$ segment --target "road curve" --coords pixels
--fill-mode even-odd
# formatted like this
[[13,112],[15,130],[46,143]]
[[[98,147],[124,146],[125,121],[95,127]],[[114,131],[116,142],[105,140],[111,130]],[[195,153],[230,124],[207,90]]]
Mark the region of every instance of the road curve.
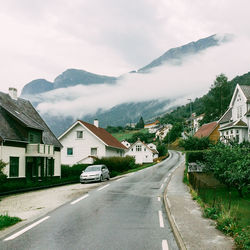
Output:
[[177,245],[168,222],[162,197],[165,186],[172,170],[183,161],[183,156],[177,152],[171,151],[170,157],[164,161],[149,168],[133,173],[126,177],[112,181],[104,182],[102,187],[91,191],[88,194],[71,201],[29,225],[9,235],[0,241],[0,249],[16,249],[20,250],[24,249],[47,250],[70,250],[78,249],[91,250],[135,250],[178,249]]

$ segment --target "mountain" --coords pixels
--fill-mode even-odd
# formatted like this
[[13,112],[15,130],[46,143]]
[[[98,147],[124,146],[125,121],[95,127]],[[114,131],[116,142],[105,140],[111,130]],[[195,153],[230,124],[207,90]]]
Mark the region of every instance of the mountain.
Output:
[[54,84],[44,79],[36,79],[38,80],[34,80],[24,86],[21,93],[21,96],[26,96],[38,94],[49,91],[54,89],[53,85]]
[[209,48],[214,46],[218,46],[222,43],[229,41],[232,39],[232,35],[226,34],[222,39],[218,40],[217,35],[213,35],[199,40],[195,42],[191,42],[183,46],[175,48],[173,48],[169,50],[161,56],[142,68],[137,71],[143,73],[150,71],[153,68],[160,66],[163,64],[168,63],[178,65],[180,65],[185,58],[201,52]]
[[115,83],[117,78],[113,77],[95,74],[83,70],[75,69],[67,69],[67,70],[63,72],[63,73],[56,77],[53,83],[48,81],[44,79],[40,79],[34,80],[29,83],[25,85],[21,93],[21,97],[26,97],[30,95],[40,94],[48,91],[60,88],[62,88],[74,86],[80,84],[84,85],[99,84],[106,83],[110,84]]
[[[123,126],[131,122],[137,122],[142,115],[145,120],[147,120],[162,114],[167,111],[170,100],[163,100],[159,101],[152,98],[152,100],[146,102],[130,103],[124,103],[116,106],[106,111],[100,110],[94,114],[81,117],[77,117],[88,122],[93,122],[94,118],[98,118],[102,127],[106,127],[108,125],[116,126],[121,125]],[[74,86],[78,84],[86,85],[107,83],[106,84],[115,85],[119,77],[105,76],[91,73],[83,70],[75,69],[68,69],[55,78],[54,82],[49,82],[43,79],[37,79],[25,85],[20,96],[30,100],[33,104],[35,106],[42,102],[39,94],[48,92],[52,90]],[[230,40],[230,36],[226,36],[222,39],[218,40],[216,34],[185,45],[175,48],[169,50],[161,56],[137,71],[132,71],[128,74],[142,74],[147,73],[154,68],[167,63],[180,65],[187,57],[193,56],[209,48],[216,46],[220,46],[220,44]],[[43,117],[54,133],[58,135],[74,122],[72,117],[52,117],[45,114]]]

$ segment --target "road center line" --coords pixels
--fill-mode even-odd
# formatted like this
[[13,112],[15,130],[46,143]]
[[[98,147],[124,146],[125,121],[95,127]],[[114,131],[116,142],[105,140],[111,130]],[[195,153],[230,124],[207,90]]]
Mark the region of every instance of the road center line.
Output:
[[88,197],[90,195],[87,194],[83,196],[70,203],[72,205],[73,205],[82,200]]
[[158,199],[159,203],[161,200],[161,198],[159,196]]
[[164,228],[164,224],[163,220],[162,211],[158,211],[159,219],[159,223],[161,228]]
[[164,183],[167,181],[168,177],[166,177],[164,181]]
[[163,187],[163,183],[160,188],[161,190]]
[[162,240],[162,249],[164,250],[168,250],[169,249],[168,246],[167,240]]
[[49,218],[51,216],[46,216],[48,217],[45,217],[25,228],[9,237],[3,240],[3,241],[7,241],[12,240],[21,235],[27,231],[41,223]]
[[99,191],[109,186],[111,184],[108,184],[98,189],[97,191]]

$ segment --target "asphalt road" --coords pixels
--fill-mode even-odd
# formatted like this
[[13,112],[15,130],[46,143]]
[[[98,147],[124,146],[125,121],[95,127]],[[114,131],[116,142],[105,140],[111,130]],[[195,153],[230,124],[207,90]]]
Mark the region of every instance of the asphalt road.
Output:
[[60,207],[47,215],[9,235],[0,241],[0,249],[15,250],[30,249],[53,250],[51,249],[66,250],[82,249],[87,250],[137,250],[178,249],[177,245],[168,222],[162,198],[165,186],[169,177],[170,171],[182,161],[183,157],[178,152],[171,152],[170,157],[161,163],[117,180],[104,182],[102,187],[91,191],[87,194]]

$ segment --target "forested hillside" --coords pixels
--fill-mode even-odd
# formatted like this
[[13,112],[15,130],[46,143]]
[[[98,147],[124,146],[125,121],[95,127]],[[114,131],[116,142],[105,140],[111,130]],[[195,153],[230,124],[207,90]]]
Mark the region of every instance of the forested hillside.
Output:
[[[242,85],[250,85],[250,72],[249,72],[241,76],[236,77],[229,82],[227,78],[224,74],[217,76],[208,93],[200,98],[196,98],[191,104],[193,114],[195,111],[196,115],[205,114],[205,116],[202,122],[207,123],[213,121],[218,120],[221,116],[227,109],[230,103],[231,98],[234,90],[237,84]],[[183,121],[185,119],[190,117],[190,103],[179,107],[175,110],[165,115],[159,119],[161,123],[174,123]]]

